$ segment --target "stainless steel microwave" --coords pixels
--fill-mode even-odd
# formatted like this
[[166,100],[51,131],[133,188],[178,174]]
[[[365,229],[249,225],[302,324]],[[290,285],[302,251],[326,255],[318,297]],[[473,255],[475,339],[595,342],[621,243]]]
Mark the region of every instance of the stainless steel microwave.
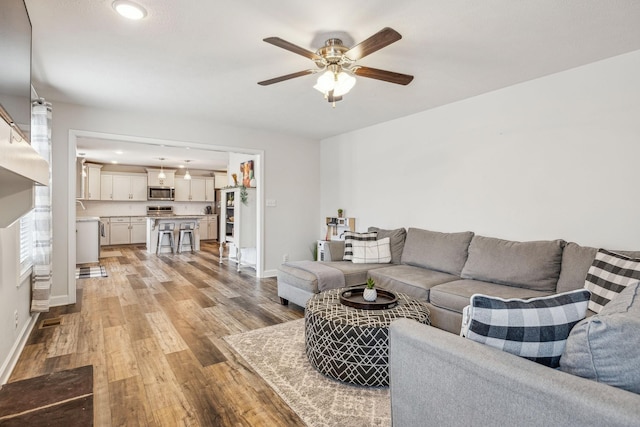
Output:
[[173,201],[175,198],[175,189],[172,187],[154,187],[148,186],[148,200],[166,200]]

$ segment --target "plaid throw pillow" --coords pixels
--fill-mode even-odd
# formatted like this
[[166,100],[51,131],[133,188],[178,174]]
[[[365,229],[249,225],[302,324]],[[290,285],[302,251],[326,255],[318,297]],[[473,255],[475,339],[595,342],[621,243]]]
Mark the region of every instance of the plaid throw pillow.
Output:
[[553,368],[558,367],[569,334],[574,325],[585,317],[590,294],[585,288],[569,292],[527,300],[517,299],[504,299],[477,294],[472,295],[469,305],[463,311],[463,320],[461,336],[499,349]]
[[591,298],[588,308],[598,314],[606,304],[616,296],[630,284],[640,280],[640,259],[633,259],[623,255],[608,251],[604,249],[599,249],[589,270],[586,277],[584,288],[591,291]]
[[388,263],[391,261],[390,238],[387,237],[379,240],[371,241],[363,241],[355,240],[352,242],[353,248],[352,263]]
[[375,241],[377,238],[377,232],[360,233],[349,231],[344,232],[345,238],[344,253],[343,260],[347,260],[351,261],[353,257],[353,241]]

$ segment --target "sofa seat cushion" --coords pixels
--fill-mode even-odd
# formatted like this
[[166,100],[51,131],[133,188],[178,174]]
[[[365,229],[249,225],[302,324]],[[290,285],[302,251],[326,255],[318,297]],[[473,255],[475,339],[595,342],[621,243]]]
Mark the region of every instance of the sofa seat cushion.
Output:
[[571,331],[563,354],[560,360],[560,370],[574,375],[604,383],[636,393],[640,393],[640,281],[629,285],[603,308],[601,312],[578,323]]
[[401,258],[402,263],[419,267],[422,267],[447,273],[459,276],[467,259],[467,251],[470,243],[473,236],[473,232],[444,233],[414,228],[409,228]]
[[434,286],[430,291],[430,302],[435,306],[450,310],[461,314],[463,310],[469,304],[471,296],[475,294],[480,294],[493,296],[505,299],[512,298],[526,299],[531,298],[541,297],[553,294],[554,292],[536,290],[506,286],[494,283],[475,280],[463,279]]
[[[298,268],[283,264],[278,269],[277,276],[277,280],[311,293],[319,293],[317,277],[314,274]],[[322,263],[340,270],[344,274],[346,286],[360,285],[366,283],[367,275],[367,270],[388,266],[390,264],[355,264],[349,261],[332,261]]]
[[461,274],[463,279],[472,279],[496,283],[504,285],[531,289],[541,291],[555,291],[560,273],[564,240],[519,242],[475,235],[468,249],[469,255]]
[[376,286],[392,291],[400,292],[425,301],[429,301],[429,290],[434,286],[459,279],[459,277],[441,272],[408,265],[395,265],[386,267],[370,270],[368,276],[374,279]]

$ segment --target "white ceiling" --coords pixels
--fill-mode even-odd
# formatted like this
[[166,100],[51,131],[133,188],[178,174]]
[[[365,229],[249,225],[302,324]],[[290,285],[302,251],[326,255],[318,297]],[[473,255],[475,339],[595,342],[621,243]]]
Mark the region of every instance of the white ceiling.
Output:
[[[26,0],[33,27],[33,77],[39,95],[51,100],[132,112],[140,111],[189,117],[244,127],[276,131],[320,139],[358,129],[613,56],[640,49],[640,0],[452,0],[324,0],[319,2],[246,0],[236,1],[186,0],[175,1],[135,0],[149,11],[142,21],[127,21],[116,14],[111,7],[112,0]],[[256,82],[315,67],[310,60],[261,41],[264,37],[277,36],[313,52],[332,36],[339,35],[348,46],[356,44],[388,25],[404,36],[401,40],[362,59],[358,64],[416,76],[408,87],[359,77],[356,87],[332,108],[313,88],[316,76],[305,76],[262,88]]]

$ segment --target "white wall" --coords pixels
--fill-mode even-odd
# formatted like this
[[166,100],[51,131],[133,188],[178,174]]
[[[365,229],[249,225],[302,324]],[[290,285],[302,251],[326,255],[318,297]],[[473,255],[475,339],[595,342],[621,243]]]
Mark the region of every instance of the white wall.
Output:
[[70,299],[68,288],[69,280],[73,280],[67,267],[75,255],[68,243],[76,208],[74,203],[75,183],[69,178],[73,175],[75,148],[69,142],[70,129],[209,145],[218,148],[229,148],[235,151],[251,149],[264,151],[264,193],[266,198],[277,200],[277,206],[265,209],[265,274],[272,274],[281,262],[283,254],[288,253],[292,259],[310,258],[308,243],[318,237],[314,229],[318,219],[319,165],[319,145],[317,141],[268,132],[230,127],[215,123],[215,118],[200,121],[187,118],[146,115],[104,110],[60,103],[53,101],[52,165],[53,173],[53,256],[54,280],[52,292],[53,304],[66,304]]
[[[12,225],[6,228],[0,228],[0,385],[5,383],[20,353],[23,344],[31,327],[31,322],[37,320],[37,315],[30,315],[30,275],[20,280],[19,272],[19,220]],[[14,315],[17,311],[18,321],[16,325]]]
[[639,199],[636,187],[640,154],[640,51],[628,54],[535,80],[442,107],[321,141],[321,214],[331,215],[339,206],[345,208],[348,216],[357,218],[357,229],[362,230],[371,225],[383,227],[418,227],[441,231],[471,230],[484,235],[517,240],[529,240],[561,238],[592,246],[622,249],[640,249]]

